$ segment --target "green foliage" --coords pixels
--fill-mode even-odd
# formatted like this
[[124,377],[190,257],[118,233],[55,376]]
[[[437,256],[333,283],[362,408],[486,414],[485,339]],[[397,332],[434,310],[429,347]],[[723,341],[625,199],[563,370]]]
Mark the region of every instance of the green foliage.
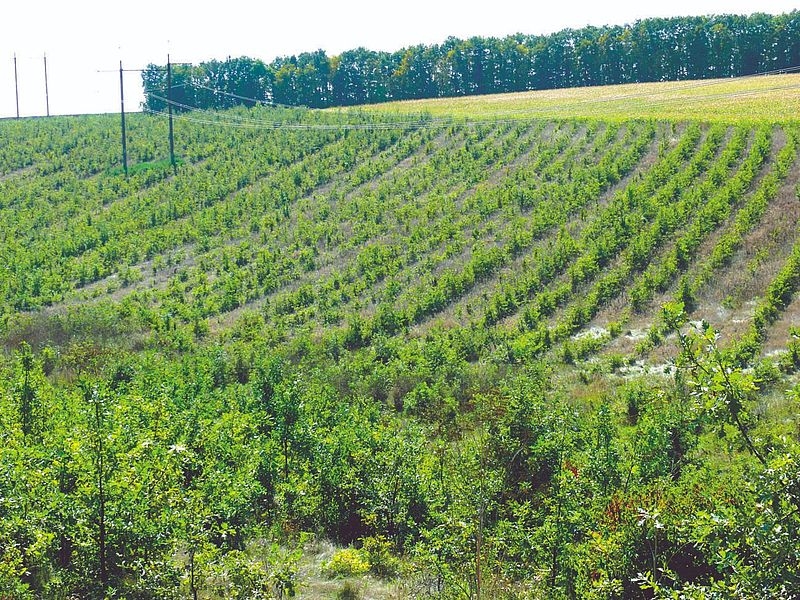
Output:
[[[728,484],[729,501],[699,509],[675,527],[673,535],[679,543],[689,545],[703,556],[710,571],[719,574],[708,581],[685,581],[672,565],[660,569],[655,562],[647,572],[637,578],[643,589],[653,590],[657,597],[727,597],[791,597],[800,582],[796,546],[792,541],[800,526],[797,478],[797,445],[795,440],[785,440],[773,448],[759,446],[751,434],[752,425],[747,422],[746,401],[755,388],[751,375],[728,363],[715,345],[713,332],[678,334],[682,349],[681,361],[689,369],[691,378],[687,383],[691,396],[699,402],[695,408],[704,416],[711,411],[734,422],[747,448],[759,461],[761,467],[746,471],[743,479]],[[681,316],[680,306],[668,306],[667,321],[677,326]],[[727,416],[719,414],[727,410]]]
[[399,574],[400,568],[400,561],[392,552],[393,548],[391,542],[383,536],[372,536],[361,539],[362,545],[362,550],[366,555],[366,559],[370,566],[370,570],[373,574],[382,579],[390,579]]
[[[310,107],[347,106],[407,99],[453,97],[569,87],[733,77],[793,68],[798,62],[798,52],[792,37],[800,17],[796,11],[771,17],[760,12],[748,17],[729,15],[642,20],[628,25],[569,29],[548,35],[516,35],[503,38],[473,37],[464,41],[451,37],[441,44],[412,46],[390,53],[357,48],[329,57],[321,50],[276,59],[268,65],[259,60],[243,57],[172,68],[172,96],[177,108],[223,109],[242,104],[250,107],[256,102]],[[166,68],[152,64],[142,73],[147,109],[162,112],[166,106]]]
[[664,307],[665,321],[678,335],[681,351],[677,365],[687,371],[690,394],[696,399],[697,409],[706,418],[713,420],[721,419],[729,421],[736,426],[750,451],[762,464],[766,464],[763,454],[754,444],[750,435],[752,412],[751,406],[758,387],[754,374],[737,367],[717,346],[718,333],[709,326],[699,329],[694,327],[687,333],[683,333],[681,329],[685,323],[685,314],[681,304],[669,304]]
[[[795,127],[529,120],[385,127],[377,116],[255,108],[231,110],[208,118],[266,120],[280,127],[216,129],[186,120],[177,131],[185,162],[175,174],[149,168],[125,178],[106,171],[116,159],[114,120],[103,117],[0,123],[10,140],[28,140],[28,150],[0,149],[3,275],[0,279],[0,596],[50,598],[288,597],[307,593],[311,537],[346,547],[333,556],[349,574],[370,572],[359,595],[383,584],[440,597],[607,597],[707,593],[771,597],[797,581],[791,538],[796,534],[796,396],[778,397],[785,380],[763,353],[795,300],[797,240],[766,233],[785,203],[797,149]],[[728,340],[706,325],[689,327],[693,307],[704,311],[716,280],[733,276],[738,249],[750,244],[757,255],[745,272],[767,279],[743,336]],[[633,379],[646,366],[626,355],[638,323],[652,322],[648,349],[677,338],[680,353],[674,365]],[[141,163],[157,163],[163,122],[132,114],[131,154]],[[792,331],[779,365],[789,373],[798,363]],[[663,293],[677,300],[655,316],[653,306]],[[667,346],[649,357],[660,364],[670,357]]]
[[351,548],[346,548],[336,551],[333,555],[330,560],[323,565],[323,572],[328,576],[333,578],[338,577],[348,577],[366,574],[370,569],[370,564],[367,557],[363,551]]

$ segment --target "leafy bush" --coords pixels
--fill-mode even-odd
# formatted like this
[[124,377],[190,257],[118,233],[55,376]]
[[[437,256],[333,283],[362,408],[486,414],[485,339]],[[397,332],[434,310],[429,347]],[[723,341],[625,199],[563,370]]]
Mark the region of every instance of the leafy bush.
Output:
[[366,554],[372,573],[383,579],[387,579],[394,576],[399,572],[400,560],[393,555],[391,550],[392,542],[381,536],[376,537],[367,537],[362,540],[362,551]]
[[329,561],[323,565],[322,570],[325,575],[332,578],[355,576],[366,574],[370,569],[370,564],[366,555],[363,551],[352,548],[345,548],[335,552]]

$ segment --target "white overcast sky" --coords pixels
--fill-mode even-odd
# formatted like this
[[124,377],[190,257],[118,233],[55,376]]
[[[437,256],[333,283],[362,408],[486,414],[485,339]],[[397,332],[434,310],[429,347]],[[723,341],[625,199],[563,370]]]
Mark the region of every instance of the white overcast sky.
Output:
[[[120,59],[126,68],[138,68],[152,62],[165,64],[168,51],[174,61],[196,62],[246,55],[268,62],[278,56],[323,49],[330,55],[361,46],[374,50],[393,51],[409,45],[440,43],[450,36],[463,38],[475,35],[500,37],[514,33],[539,34],[588,25],[620,25],[647,17],[788,12],[798,7],[796,0],[605,0],[490,0],[403,0],[392,2],[357,0],[322,0],[191,2],[175,0],[119,2],[108,0],[5,0],[0,15],[0,117],[15,115],[13,54],[18,56],[19,99],[21,115],[45,114],[43,55],[47,54],[50,106],[53,115],[119,111],[119,82],[116,74],[96,72],[118,68]],[[142,98],[139,74],[125,74],[126,110],[136,110]]]

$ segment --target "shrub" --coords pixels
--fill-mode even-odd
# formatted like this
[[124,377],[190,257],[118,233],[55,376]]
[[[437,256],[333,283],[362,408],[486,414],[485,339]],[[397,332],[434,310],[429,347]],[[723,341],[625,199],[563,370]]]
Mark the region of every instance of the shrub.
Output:
[[362,575],[366,573],[370,570],[370,565],[368,559],[362,551],[351,548],[345,548],[334,553],[330,561],[323,565],[322,570],[325,575],[332,578]]
[[382,536],[376,537],[367,537],[362,540],[363,544],[362,551],[366,554],[372,573],[383,579],[388,579],[397,575],[399,568],[399,559],[392,554],[391,547],[391,542]]

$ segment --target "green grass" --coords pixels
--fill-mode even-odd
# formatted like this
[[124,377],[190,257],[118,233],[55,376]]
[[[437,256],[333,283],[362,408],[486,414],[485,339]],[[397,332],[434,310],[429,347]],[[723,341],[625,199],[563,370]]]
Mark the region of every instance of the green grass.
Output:
[[492,95],[394,102],[359,108],[368,111],[407,112],[413,113],[426,112],[435,117],[478,118],[583,118],[605,120],[627,120],[637,118],[652,118],[662,120],[690,120],[732,123],[781,122],[796,122],[800,113],[800,74],[791,74],[694,81],[666,82],[548,90]]

